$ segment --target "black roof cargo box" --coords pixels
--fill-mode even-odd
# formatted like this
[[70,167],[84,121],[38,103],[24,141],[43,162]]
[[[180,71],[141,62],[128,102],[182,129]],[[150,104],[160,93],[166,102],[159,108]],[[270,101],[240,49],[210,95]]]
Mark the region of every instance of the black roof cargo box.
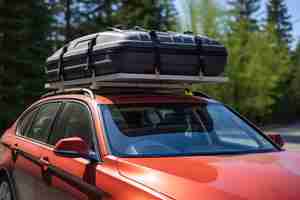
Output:
[[106,75],[121,74],[129,74],[152,75],[156,74],[163,75],[188,76],[218,76],[223,73],[227,60],[227,52],[225,47],[217,41],[201,36],[194,36],[189,34],[185,34],[170,32],[163,32],[135,30],[128,30],[112,29],[114,30],[88,35],[74,40],[56,52],[46,60],[46,72],[48,83],[62,81],[68,81],[91,78],[89,77],[100,77]]

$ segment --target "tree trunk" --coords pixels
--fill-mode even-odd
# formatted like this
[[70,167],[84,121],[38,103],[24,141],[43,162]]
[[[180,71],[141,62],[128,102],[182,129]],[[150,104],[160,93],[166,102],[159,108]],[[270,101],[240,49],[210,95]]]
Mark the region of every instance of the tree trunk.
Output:
[[65,15],[66,26],[65,29],[65,41],[66,43],[70,41],[72,39],[71,32],[71,8],[72,0],[66,0]]

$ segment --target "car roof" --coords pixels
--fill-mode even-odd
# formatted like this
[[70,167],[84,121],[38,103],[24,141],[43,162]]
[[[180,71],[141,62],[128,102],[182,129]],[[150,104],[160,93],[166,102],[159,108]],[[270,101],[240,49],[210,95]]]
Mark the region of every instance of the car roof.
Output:
[[[186,95],[160,94],[125,94],[119,95],[113,94],[115,95],[95,95],[95,99],[97,103],[102,104],[120,104],[143,103],[160,103],[164,102],[177,103],[175,102],[182,103],[188,103],[211,102],[216,102],[212,99],[207,98],[203,97]],[[91,98],[85,95],[77,94],[65,94],[63,95],[55,95],[48,97],[42,98],[37,102],[36,103],[55,100],[64,99],[74,99],[86,101],[90,101],[92,99]]]
[[198,103],[202,101],[207,101],[207,99],[199,97],[196,97],[184,95],[165,95],[157,94],[149,95],[141,94],[143,95],[136,94],[134,95],[107,95],[109,96],[97,95],[96,97],[96,101],[100,104],[129,104],[150,103]]

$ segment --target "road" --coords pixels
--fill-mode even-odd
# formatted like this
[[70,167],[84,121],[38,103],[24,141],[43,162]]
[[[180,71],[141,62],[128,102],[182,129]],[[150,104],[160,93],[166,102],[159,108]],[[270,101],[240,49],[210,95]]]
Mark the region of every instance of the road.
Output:
[[300,122],[292,124],[291,124],[282,128],[272,128],[269,130],[267,131],[274,132],[281,134],[283,138],[286,143],[284,147],[285,149],[290,150],[295,150],[300,151]]

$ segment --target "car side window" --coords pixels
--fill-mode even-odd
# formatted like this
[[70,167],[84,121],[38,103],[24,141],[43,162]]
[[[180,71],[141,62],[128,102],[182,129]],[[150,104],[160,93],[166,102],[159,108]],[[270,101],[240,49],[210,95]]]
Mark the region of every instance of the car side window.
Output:
[[31,111],[30,111],[27,113],[25,115],[20,121],[18,128],[18,134],[23,136],[27,134],[28,130],[29,129],[34,117],[36,114],[38,110],[39,109],[35,109]]
[[94,150],[93,145],[93,129],[90,112],[89,111],[87,107],[80,103],[74,102],[67,102],[62,113],[56,123],[50,137],[50,144],[55,145],[60,139],[64,138],[75,137],[79,137],[83,139],[88,145],[90,149],[90,150]]
[[46,143],[48,139],[51,127],[53,123],[57,113],[60,107],[61,103],[47,103],[49,104],[42,105],[34,118],[33,122],[30,129],[26,135],[25,136],[42,142]]

